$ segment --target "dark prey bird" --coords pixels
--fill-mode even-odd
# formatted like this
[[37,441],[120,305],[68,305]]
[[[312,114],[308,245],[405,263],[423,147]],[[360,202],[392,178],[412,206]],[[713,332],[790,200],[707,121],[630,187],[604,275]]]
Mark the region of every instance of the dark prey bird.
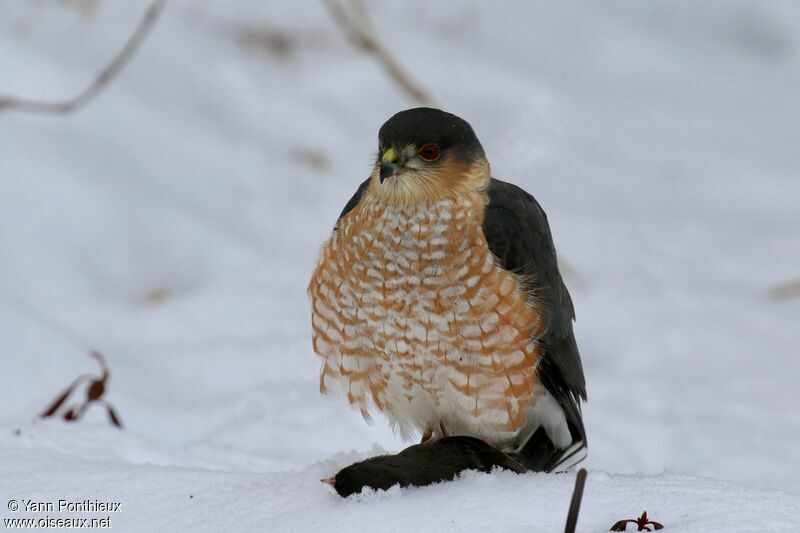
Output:
[[493,448],[484,442],[473,437],[446,437],[433,442],[414,445],[395,455],[384,455],[371,458],[351,465],[341,470],[334,476],[323,481],[333,486],[340,496],[345,497],[359,493],[366,487],[378,490],[387,490],[396,484],[402,487],[415,486],[424,486],[439,482],[452,480],[464,470],[475,470],[489,473],[495,468],[508,469],[522,474],[528,470],[513,457]]

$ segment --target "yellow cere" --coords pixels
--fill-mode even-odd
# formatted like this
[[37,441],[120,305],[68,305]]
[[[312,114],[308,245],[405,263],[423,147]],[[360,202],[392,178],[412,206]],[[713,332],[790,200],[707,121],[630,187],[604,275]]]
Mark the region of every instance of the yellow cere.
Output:
[[383,153],[382,160],[387,162],[391,162],[392,163],[397,161],[398,157],[398,155],[394,148],[389,148]]

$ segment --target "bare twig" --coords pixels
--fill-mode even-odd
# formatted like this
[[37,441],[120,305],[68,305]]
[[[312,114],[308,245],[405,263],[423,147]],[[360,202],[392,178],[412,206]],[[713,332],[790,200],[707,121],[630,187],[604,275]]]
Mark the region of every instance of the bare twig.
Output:
[[578,516],[587,475],[587,470],[582,468],[578,471],[565,527],[565,533],[574,533],[577,525]]
[[82,108],[100,93],[121,71],[129,62],[141,46],[157,20],[166,4],[166,0],[153,0],[149,6],[138,26],[123,47],[106,67],[97,75],[92,83],[71,99],[59,101],[44,101],[0,95],[0,111],[16,111],[47,114],[68,115]]
[[771,287],[769,291],[772,298],[776,300],[784,300],[796,297],[800,297],[800,279],[796,279],[779,284]]
[[422,105],[429,106],[435,106],[435,102],[424,89],[414,82],[377,38],[375,32],[370,26],[365,11],[359,3],[351,1],[349,10],[345,9],[337,0],[322,0],[336,23],[353,46],[375,57],[392,80],[415,101]]

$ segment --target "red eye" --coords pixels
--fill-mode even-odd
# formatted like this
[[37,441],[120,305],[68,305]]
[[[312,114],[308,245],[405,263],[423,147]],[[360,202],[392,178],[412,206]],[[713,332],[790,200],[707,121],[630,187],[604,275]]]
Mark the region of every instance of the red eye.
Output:
[[433,161],[437,160],[440,156],[441,150],[437,144],[433,143],[429,143],[421,147],[418,152],[419,156],[423,159],[427,161]]

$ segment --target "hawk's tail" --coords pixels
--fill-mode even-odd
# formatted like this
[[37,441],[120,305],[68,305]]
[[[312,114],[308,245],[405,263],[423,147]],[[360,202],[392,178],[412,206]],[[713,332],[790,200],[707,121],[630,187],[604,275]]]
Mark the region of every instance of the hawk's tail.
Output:
[[568,470],[582,461],[587,457],[588,450],[582,427],[579,428],[570,423],[569,428],[573,439],[571,444],[566,449],[558,449],[553,443],[543,427],[538,428],[525,443],[516,452],[507,454],[531,471],[546,472],[562,472]]

